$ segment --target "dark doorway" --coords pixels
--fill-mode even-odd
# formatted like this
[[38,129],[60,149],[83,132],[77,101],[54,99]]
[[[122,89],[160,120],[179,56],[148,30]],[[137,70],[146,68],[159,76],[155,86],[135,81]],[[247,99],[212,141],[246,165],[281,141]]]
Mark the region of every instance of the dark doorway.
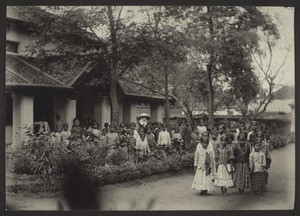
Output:
[[83,115],[83,98],[81,98],[77,100],[76,105],[76,117],[81,121],[82,121]]
[[43,121],[47,121],[51,130],[53,129],[54,113],[54,107],[53,96],[49,94],[38,94],[40,95],[36,95],[34,99],[34,122]]

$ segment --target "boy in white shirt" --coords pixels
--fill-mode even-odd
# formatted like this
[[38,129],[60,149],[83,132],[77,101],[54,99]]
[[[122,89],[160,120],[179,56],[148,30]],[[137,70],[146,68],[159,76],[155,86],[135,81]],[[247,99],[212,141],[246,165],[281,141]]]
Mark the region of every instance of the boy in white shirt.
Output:
[[170,134],[166,129],[166,124],[163,124],[162,130],[159,134],[158,139],[158,145],[169,145],[169,146],[171,145],[171,141]]

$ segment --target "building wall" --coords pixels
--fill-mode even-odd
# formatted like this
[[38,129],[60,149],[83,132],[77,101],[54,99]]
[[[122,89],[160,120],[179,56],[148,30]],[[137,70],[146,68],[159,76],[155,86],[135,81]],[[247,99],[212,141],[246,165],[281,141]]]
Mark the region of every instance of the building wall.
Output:
[[5,144],[9,144],[12,143],[12,132],[13,134],[12,130],[12,126],[6,126],[5,129]]
[[[26,50],[26,46],[33,42],[33,40],[28,31],[25,30],[16,25],[15,23],[11,22],[9,26],[10,27],[6,27],[6,40],[16,42],[20,43],[19,44],[18,53],[21,54],[25,54],[29,52],[27,51]],[[51,49],[55,47],[55,45],[54,44],[50,44],[46,46],[45,45],[44,49]]]
[[10,28],[6,28],[6,40],[13,41],[13,42],[17,42],[19,43],[19,47],[18,52],[22,54],[24,54],[26,53],[25,48],[26,50],[26,45],[28,45],[32,39],[28,33],[24,30],[23,30],[15,24],[11,23]]

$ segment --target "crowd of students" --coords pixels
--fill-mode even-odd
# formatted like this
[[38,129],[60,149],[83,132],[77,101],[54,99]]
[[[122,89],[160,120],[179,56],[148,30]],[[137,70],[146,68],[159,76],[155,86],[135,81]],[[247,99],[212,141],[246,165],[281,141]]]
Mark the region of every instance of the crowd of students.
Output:
[[207,128],[203,119],[200,119],[199,125],[192,128],[188,122],[184,122],[180,119],[171,125],[168,125],[156,122],[149,122],[146,126],[132,122],[128,124],[122,123],[116,126],[105,123],[101,130],[96,120],[84,120],[81,124],[79,119],[75,118],[70,131],[68,124],[55,124],[55,129],[58,140],[67,145],[69,144],[71,139],[90,140],[101,140],[108,150],[108,154],[112,153],[117,145],[122,146],[129,154],[131,150],[128,146],[134,147],[138,152],[138,163],[147,160],[149,153],[159,148],[172,147],[177,151],[182,151],[186,149],[195,151],[195,158],[194,162],[195,172],[195,176],[192,185],[194,189],[200,191],[200,195],[208,195],[208,192],[215,190],[215,186],[220,187],[222,195],[227,194],[227,188],[232,187],[237,187],[239,191],[242,195],[246,189],[251,189],[256,194],[263,194],[266,190],[266,186],[268,179],[268,169],[270,168],[271,160],[269,145],[270,138],[266,126],[254,121],[247,125],[244,120],[221,123],[219,126],[212,129]]
[[204,129],[201,135],[200,141],[195,152],[194,169],[195,167],[195,176],[192,185],[193,189],[200,191],[200,195],[208,195],[208,191],[215,191],[215,186],[220,187],[222,195],[227,194],[227,189],[231,187],[237,188],[242,195],[246,189],[252,189],[253,193],[263,195],[266,191],[266,185],[268,181],[268,170],[270,167],[271,162],[270,149],[270,138],[265,125],[259,125],[257,121],[252,121],[248,129],[243,122],[238,124],[234,122],[230,123],[226,128],[223,124],[219,126],[218,130],[212,130],[209,132]]
[[71,140],[78,141],[87,141],[85,140],[100,141],[108,150],[108,155],[112,154],[117,145],[127,152],[131,154],[129,146],[134,148],[138,152],[139,162],[147,160],[149,153],[157,148],[175,145],[177,150],[182,149],[184,141],[181,134],[178,129],[172,130],[172,134],[168,132],[166,124],[156,123],[150,123],[145,127],[134,122],[127,124],[122,123],[118,126],[105,123],[103,128],[101,131],[96,120],[84,121],[81,123],[79,119],[76,117],[70,130],[68,124],[61,124],[56,122],[54,127],[56,139],[57,141],[62,143],[67,146],[69,145]]

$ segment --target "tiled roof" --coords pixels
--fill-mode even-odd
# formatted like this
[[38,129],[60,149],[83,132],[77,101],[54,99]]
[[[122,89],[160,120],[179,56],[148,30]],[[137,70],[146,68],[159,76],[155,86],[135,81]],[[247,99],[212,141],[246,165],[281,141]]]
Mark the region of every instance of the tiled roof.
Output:
[[84,61],[73,59],[68,61],[67,63],[60,61],[60,57],[55,56],[51,57],[49,57],[46,59],[42,61],[36,58],[31,58],[23,56],[18,57],[25,61],[29,61],[31,65],[41,70],[46,74],[57,80],[65,85],[70,86],[74,85],[73,84],[77,79],[83,72],[89,72],[92,68],[92,64],[93,63]]
[[16,74],[12,71],[8,69],[6,69],[6,83],[9,84],[14,84],[12,83],[19,84],[29,84],[28,82]]
[[86,67],[78,66],[82,63],[77,63],[73,61],[68,64],[59,63],[58,59],[48,59],[46,66],[42,66],[45,62],[35,58],[22,56],[11,54],[6,54],[6,85],[25,85],[55,87],[71,88],[74,83],[80,76],[84,72],[88,72],[91,68],[91,63],[87,63]]
[[118,81],[121,88],[125,95],[131,96],[144,97],[160,99],[164,99],[164,98],[163,94],[149,88],[142,84],[125,78],[122,78]]

